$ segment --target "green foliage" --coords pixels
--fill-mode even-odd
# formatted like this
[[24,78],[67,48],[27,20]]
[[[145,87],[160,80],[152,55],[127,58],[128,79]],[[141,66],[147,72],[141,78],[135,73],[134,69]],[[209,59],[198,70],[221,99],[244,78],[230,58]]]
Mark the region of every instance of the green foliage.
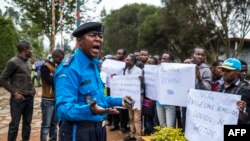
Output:
[[[146,20],[148,16],[153,15],[157,12],[157,8],[153,6],[149,6],[144,4],[134,4],[130,5],[126,5],[120,9],[118,10],[111,11],[111,15],[110,13],[104,20],[105,28],[105,35],[104,53],[108,54],[116,52],[116,50],[120,48],[124,48],[129,52],[133,52],[134,50],[144,48],[144,46],[143,47],[139,46],[139,42],[140,28],[141,24]],[[143,43],[143,39],[140,44],[141,44],[143,45],[147,43]],[[149,45],[145,46],[148,47]]]
[[0,32],[0,54],[1,58],[0,63],[0,73],[3,70],[6,63],[11,57],[15,56],[16,50],[16,45],[18,41],[18,36],[15,28],[12,21],[9,19],[5,19],[4,17],[0,16],[0,27],[1,25]]
[[156,132],[152,134],[152,135],[154,139],[154,141],[187,141],[187,140],[184,136],[183,131],[182,133],[181,129],[177,128],[173,128],[163,127],[157,126],[156,128],[155,126]]
[[159,12],[155,12],[154,14],[147,16],[140,26],[139,28],[138,43],[139,48],[147,48],[151,54],[162,54],[164,50],[168,49],[167,48],[166,36],[168,36],[163,32],[162,27],[163,26],[160,26],[162,22],[162,20],[161,22],[162,17]]

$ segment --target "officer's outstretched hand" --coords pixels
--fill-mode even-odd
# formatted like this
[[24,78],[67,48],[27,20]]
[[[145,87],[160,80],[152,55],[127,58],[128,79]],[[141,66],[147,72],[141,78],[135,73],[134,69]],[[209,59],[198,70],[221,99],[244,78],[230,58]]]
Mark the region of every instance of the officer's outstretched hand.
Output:
[[128,109],[132,109],[134,105],[135,101],[129,96],[124,96],[122,100],[122,103],[123,107],[127,108]]
[[94,100],[90,105],[91,111],[95,114],[119,114],[119,111],[117,109],[107,108],[103,108],[99,106],[98,107],[96,100]]

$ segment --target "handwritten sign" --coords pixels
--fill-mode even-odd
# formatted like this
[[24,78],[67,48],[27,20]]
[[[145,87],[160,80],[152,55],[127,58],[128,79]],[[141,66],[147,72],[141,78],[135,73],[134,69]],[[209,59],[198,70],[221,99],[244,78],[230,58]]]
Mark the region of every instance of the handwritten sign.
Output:
[[158,101],[162,104],[179,106],[186,107],[187,94],[189,89],[195,88],[195,65],[193,64],[170,63],[169,63],[162,63],[159,70],[159,88]]
[[159,67],[158,65],[145,65],[144,68],[144,79],[145,87],[146,97],[147,97],[153,100],[157,100],[158,90],[158,77],[159,79],[158,75]]
[[116,97],[132,96],[131,97],[132,99],[136,101],[135,102],[134,108],[141,109],[141,90],[139,76],[137,75],[122,75],[118,76],[114,76],[111,82],[110,88],[111,96]]
[[231,94],[199,90],[191,89],[188,94],[187,101],[186,123],[185,136],[188,140],[193,141],[223,141],[223,128],[225,124],[230,124],[234,125],[237,124],[238,116],[239,112],[236,106],[236,102],[241,99],[241,95],[235,95]]
[[122,75],[123,73],[123,69],[125,66],[125,62],[113,60],[111,59],[106,59],[102,64],[101,70],[105,72],[110,75],[114,74],[118,75]]

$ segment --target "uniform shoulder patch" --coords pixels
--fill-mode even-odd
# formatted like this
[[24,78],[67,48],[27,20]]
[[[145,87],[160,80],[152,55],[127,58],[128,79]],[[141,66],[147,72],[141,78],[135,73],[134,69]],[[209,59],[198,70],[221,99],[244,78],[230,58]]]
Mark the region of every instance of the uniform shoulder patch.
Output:
[[68,55],[70,56],[66,57],[63,63],[63,66],[68,66],[72,61],[74,57],[74,55]]

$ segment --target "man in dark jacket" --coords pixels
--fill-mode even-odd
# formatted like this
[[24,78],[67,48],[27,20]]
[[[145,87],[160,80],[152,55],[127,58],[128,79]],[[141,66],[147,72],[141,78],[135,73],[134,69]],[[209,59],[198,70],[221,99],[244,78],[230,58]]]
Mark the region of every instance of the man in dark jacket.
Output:
[[224,83],[225,84],[222,84],[218,90],[219,92],[235,94],[240,95],[242,96],[240,101],[237,102],[237,106],[239,110],[239,115],[238,124],[247,124],[249,123],[250,115],[250,94],[249,96],[250,91],[249,86],[247,86],[244,82],[240,80],[239,75],[239,74],[241,70],[241,64],[239,60],[235,58],[229,58],[225,60],[221,66],[218,67],[222,68],[223,75]]
[[31,70],[30,63],[28,63],[28,59],[30,58],[32,54],[31,47],[29,43],[25,41],[22,41],[18,43],[17,47],[18,55],[10,59],[7,63],[0,77],[0,82],[2,85],[11,95],[10,101],[10,105],[11,121],[9,125],[8,136],[8,141],[16,141],[17,136],[18,132],[18,128],[21,117],[22,117],[23,122],[22,123],[22,141],[28,141],[30,138],[31,124],[33,112],[33,107],[35,90],[33,84],[31,80]]

